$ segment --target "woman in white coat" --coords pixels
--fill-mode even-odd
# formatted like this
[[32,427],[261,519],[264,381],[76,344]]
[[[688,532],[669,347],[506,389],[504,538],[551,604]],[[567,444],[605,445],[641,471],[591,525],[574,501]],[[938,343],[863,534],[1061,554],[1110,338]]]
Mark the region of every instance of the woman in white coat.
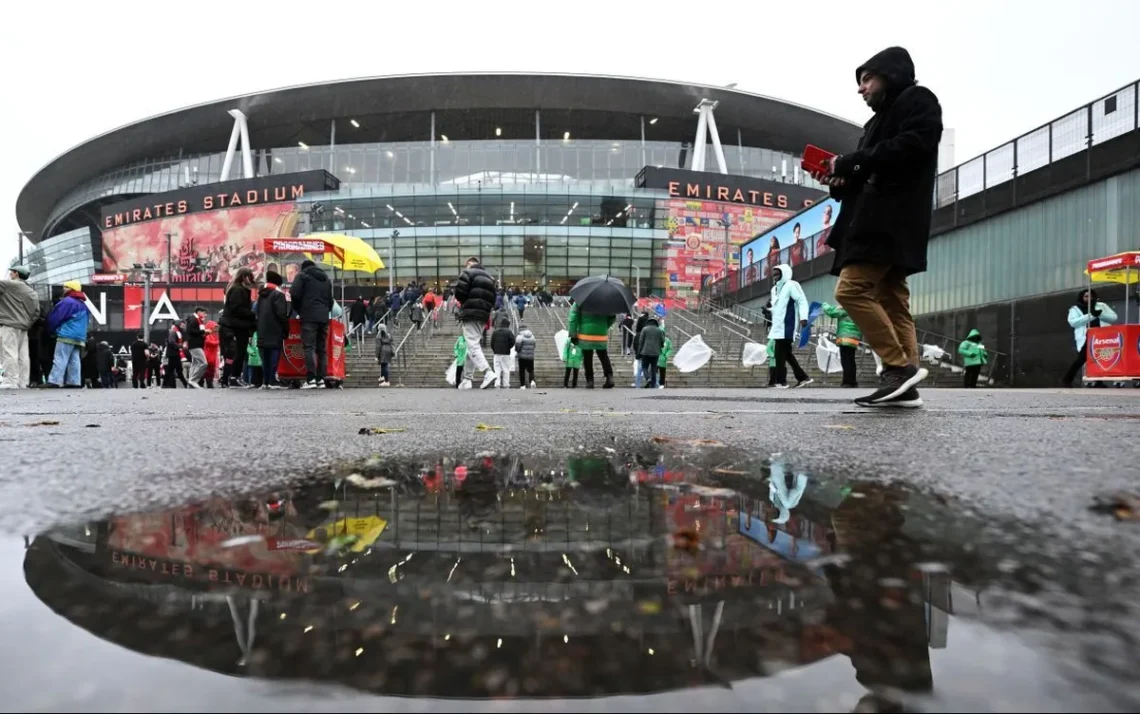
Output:
[[1086,337],[1088,328],[1113,325],[1117,319],[1117,315],[1110,306],[1100,301],[1095,290],[1084,289],[1080,292],[1076,303],[1069,308],[1067,319],[1074,332],[1074,340],[1078,355],[1061,381],[1065,387],[1071,387],[1078,373],[1086,363],[1087,355]]
[[813,381],[799,364],[792,350],[792,343],[796,333],[797,323],[800,328],[806,327],[809,310],[809,304],[799,283],[792,279],[792,270],[789,265],[781,264],[773,270],[777,280],[772,290],[771,303],[772,320],[768,338],[775,343],[775,389],[787,389],[787,366],[790,364],[797,382],[796,388],[806,386]]

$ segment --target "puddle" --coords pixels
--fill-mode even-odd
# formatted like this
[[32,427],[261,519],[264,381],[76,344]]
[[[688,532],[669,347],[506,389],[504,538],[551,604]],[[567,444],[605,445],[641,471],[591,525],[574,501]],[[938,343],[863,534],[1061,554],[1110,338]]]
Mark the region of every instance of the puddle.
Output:
[[[628,456],[612,449],[556,461],[497,455],[391,463],[378,459],[342,479],[59,528],[2,552],[21,559],[30,598],[0,608],[7,640],[32,643],[0,658],[0,667],[28,685],[7,693],[12,708],[198,708],[226,701],[229,706],[272,707],[264,697],[288,694],[292,706],[343,710],[345,699],[377,695],[424,697],[418,708],[454,712],[457,700],[500,699],[495,708],[526,710],[539,698],[547,709],[765,709],[787,711],[971,710],[1105,711],[1135,707],[1132,683],[1111,678],[1112,656],[1086,667],[1082,647],[1049,649],[1016,604],[1026,566],[1000,556],[1005,545],[987,543],[983,525],[952,514],[942,502],[897,487],[820,479],[780,460],[733,459],[717,446],[677,442]],[[70,680],[66,694],[50,685],[61,671]],[[28,650],[50,652],[42,667]]]

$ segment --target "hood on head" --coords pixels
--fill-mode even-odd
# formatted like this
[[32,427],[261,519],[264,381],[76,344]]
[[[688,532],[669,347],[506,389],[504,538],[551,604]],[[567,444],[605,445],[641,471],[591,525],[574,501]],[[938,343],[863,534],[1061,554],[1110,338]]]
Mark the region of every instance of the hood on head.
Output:
[[975,328],[968,333],[967,340],[976,341],[981,341],[981,334],[979,330]]
[[378,325],[378,329],[379,333],[385,335],[385,337],[388,333],[388,330],[386,325],[382,323]]
[[504,328],[510,328],[510,319],[504,317],[499,320],[499,327]]
[[780,264],[775,267],[773,273],[777,277],[776,288],[780,287],[791,279],[792,274],[792,270],[790,266],[786,264]]
[[658,326],[659,324],[657,319],[653,317],[652,317],[647,321],[647,325]]
[[883,50],[873,56],[856,69],[856,80],[858,84],[862,74],[867,71],[883,76],[887,81],[887,87],[888,93],[916,84],[914,63],[908,51],[901,47],[894,46]]
[[1089,294],[1089,301],[1087,304],[1091,308],[1098,301],[1099,297],[1095,290],[1086,288],[1081,290],[1078,294],[1076,301],[1076,304],[1083,309],[1086,307],[1086,303],[1084,303],[1082,299],[1086,292]]
[[259,289],[258,294],[259,298],[266,297],[272,294],[278,290],[277,286],[272,284],[268,284]]
[[327,275],[324,271],[314,264],[312,264],[302,270],[303,273],[311,278],[315,279],[322,282],[326,282],[329,280]]

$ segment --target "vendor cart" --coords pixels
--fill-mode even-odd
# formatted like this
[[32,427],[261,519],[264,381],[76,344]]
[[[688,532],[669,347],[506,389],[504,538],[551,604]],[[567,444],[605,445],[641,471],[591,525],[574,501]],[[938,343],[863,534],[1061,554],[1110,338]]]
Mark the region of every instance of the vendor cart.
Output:
[[[301,321],[293,317],[289,322],[289,329],[277,367],[277,380],[298,388],[307,378],[304,349],[301,339]],[[328,337],[325,347],[327,351],[327,373],[325,379],[326,387],[337,388],[343,384],[346,375],[345,356],[345,326],[340,320],[329,320]]]
[[1126,285],[1126,296],[1122,322],[1118,324],[1089,328],[1086,337],[1087,357],[1084,380],[1106,382],[1140,380],[1140,314],[1130,315],[1129,299],[1127,295],[1127,286],[1140,284],[1140,251],[1132,251],[1089,261],[1086,268],[1090,287],[1095,283],[1113,283]]

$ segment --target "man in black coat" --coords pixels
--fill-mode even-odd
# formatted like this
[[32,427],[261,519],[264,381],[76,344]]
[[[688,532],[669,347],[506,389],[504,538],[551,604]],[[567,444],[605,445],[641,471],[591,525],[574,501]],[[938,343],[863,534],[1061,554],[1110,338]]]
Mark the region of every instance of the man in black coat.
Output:
[[466,263],[466,268],[461,275],[455,287],[455,296],[461,307],[458,314],[467,346],[467,357],[474,365],[476,370],[485,372],[481,389],[485,389],[496,384],[498,376],[490,367],[484,355],[481,342],[483,333],[495,305],[497,286],[495,280],[482,266],[478,257],[470,257]]
[[266,284],[259,290],[257,308],[257,344],[263,367],[263,383],[266,389],[280,388],[277,378],[277,367],[283,348],[283,342],[288,335],[289,325],[289,309],[285,294],[281,289],[283,277],[273,270],[267,272],[265,280]]
[[858,90],[875,115],[866,123],[857,151],[832,159],[830,171],[816,177],[830,187],[832,197],[841,202],[840,213],[826,243],[836,251],[832,272],[839,277],[835,297],[862,331],[865,339],[880,357],[884,366],[881,387],[872,394],[854,401],[861,407],[922,407],[916,387],[928,374],[920,365],[914,322],[910,313],[907,276],[926,271],[927,247],[930,231],[939,144],[943,129],[940,103],[933,92],[916,84],[914,65],[907,50],[894,46],[875,55],[856,70]]
[[147,374],[149,354],[149,344],[145,341],[143,333],[138,333],[135,340],[130,347],[132,363],[132,388],[145,388],[147,385]]
[[301,322],[301,338],[305,354],[307,377],[303,389],[317,388],[323,385],[327,372],[327,355],[328,325],[333,303],[333,285],[324,271],[317,267],[312,260],[304,260],[301,265],[301,271],[292,284],[290,290],[293,310],[297,313]]

